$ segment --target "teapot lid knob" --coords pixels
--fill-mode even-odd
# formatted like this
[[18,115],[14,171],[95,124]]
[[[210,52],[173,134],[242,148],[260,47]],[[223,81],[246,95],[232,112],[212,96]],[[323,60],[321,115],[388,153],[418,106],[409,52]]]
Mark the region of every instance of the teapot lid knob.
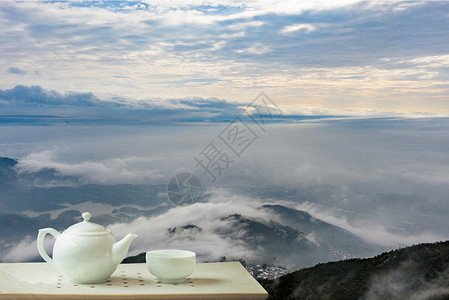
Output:
[[82,215],[82,216],[84,220],[84,221],[89,222],[90,218],[91,218],[91,214],[88,212],[84,212]]
[[94,236],[106,234],[111,234],[110,231],[103,226],[92,222],[90,222],[91,217],[91,213],[87,212],[83,212],[85,213],[82,213],[82,217],[84,220],[71,226],[64,231],[66,233],[78,235],[90,235]]

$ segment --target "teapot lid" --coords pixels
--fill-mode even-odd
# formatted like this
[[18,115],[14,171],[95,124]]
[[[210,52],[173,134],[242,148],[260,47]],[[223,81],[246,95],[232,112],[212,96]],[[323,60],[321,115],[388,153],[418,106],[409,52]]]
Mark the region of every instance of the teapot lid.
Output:
[[66,229],[64,232],[72,234],[83,235],[96,235],[107,234],[111,232],[103,226],[95,223],[90,222],[91,214],[87,212],[82,213],[83,221],[73,225]]

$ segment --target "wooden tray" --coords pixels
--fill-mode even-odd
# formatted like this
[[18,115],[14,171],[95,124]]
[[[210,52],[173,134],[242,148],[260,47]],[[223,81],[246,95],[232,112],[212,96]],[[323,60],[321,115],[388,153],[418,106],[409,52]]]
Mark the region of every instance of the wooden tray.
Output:
[[155,277],[148,271],[145,264],[121,264],[107,282],[99,284],[74,284],[70,282],[50,264],[44,263],[6,263],[0,264],[0,299],[130,299],[267,299],[268,295],[264,289],[245,269],[239,262],[227,262],[225,263],[207,263],[197,264],[194,272],[184,283],[176,284],[166,284],[157,282]]

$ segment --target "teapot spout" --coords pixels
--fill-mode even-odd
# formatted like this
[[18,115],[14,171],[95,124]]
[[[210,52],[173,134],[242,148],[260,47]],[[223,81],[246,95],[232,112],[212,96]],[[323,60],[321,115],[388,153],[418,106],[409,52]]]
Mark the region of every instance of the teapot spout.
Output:
[[128,252],[130,244],[137,236],[137,235],[133,233],[130,233],[121,240],[117,242],[112,245],[112,259],[115,264],[118,264],[122,262]]

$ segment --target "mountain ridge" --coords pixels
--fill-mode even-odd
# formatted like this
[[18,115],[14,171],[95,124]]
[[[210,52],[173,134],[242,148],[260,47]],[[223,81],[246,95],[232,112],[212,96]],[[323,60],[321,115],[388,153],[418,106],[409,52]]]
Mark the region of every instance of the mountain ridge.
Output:
[[[231,214],[219,220],[224,224],[212,233],[227,239],[232,240],[244,245],[255,252],[255,258],[226,256],[227,260],[243,260],[249,265],[254,266],[260,264],[283,266],[291,270],[314,265],[324,261],[333,261],[353,257],[365,257],[369,255],[365,252],[359,252],[357,247],[350,253],[351,249],[345,248],[341,244],[329,242],[324,243],[325,236],[318,232],[311,241],[309,236],[315,227],[305,220],[300,228],[294,228],[271,219],[267,220],[239,214]],[[182,226],[166,228],[170,238],[180,237],[194,240],[204,232],[202,228],[195,224],[187,224]],[[314,219],[318,226],[330,227],[332,232],[345,233],[334,239],[351,240],[364,244],[363,249],[370,246],[354,235],[330,224]],[[128,263],[145,262],[145,252],[124,259]],[[285,209],[296,211],[300,215],[308,215],[308,213],[285,207]],[[197,254],[200,261],[204,261],[200,250]],[[372,246],[371,256],[376,253],[376,246]],[[322,244],[316,244],[318,239]],[[267,209],[263,205],[261,209]]]
[[371,258],[359,258],[344,260],[336,262],[321,263],[309,268],[304,268],[272,280],[260,280],[260,282],[269,293],[272,300],[314,299],[343,299],[347,300],[356,299],[368,300],[375,299],[449,299],[449,290],[447,283],[449,279],[449,241],[431,243],[425,243],[386,252]]
[[0,157],[0,183],[7,183],[14,180],[16,177],[16,172],[13,168],[18,164],[17,160],[5,157]]
[[341,258],[351,258],[350,253],[355,251],[356,249],[357,255],[352,257],[370,256],[384,249],[383,248],[368,244],[360,238],[352,233],[342,228],[313,217],[306,211],[296,209],[276,204],[277,205],[263,205],[262,208],[280,216],[283,224],[290,227],[301,231],[310,239],[319,245],[327,247],[333,247],[347,253],[349,255]]

